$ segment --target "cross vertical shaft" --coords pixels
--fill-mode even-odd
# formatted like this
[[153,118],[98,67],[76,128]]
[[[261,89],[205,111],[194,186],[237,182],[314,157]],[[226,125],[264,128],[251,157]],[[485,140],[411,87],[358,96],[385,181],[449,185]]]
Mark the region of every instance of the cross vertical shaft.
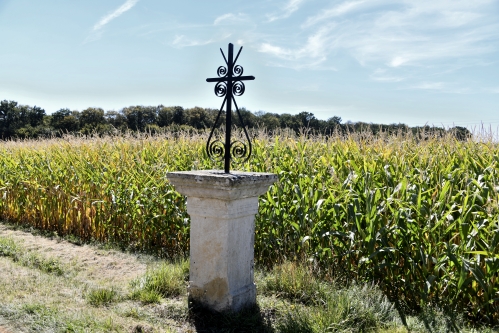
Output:
[[232,113],[232,89],[233,84],[232,80],[234,63],[233,62],[233,44],[229,42],[228,49],[228,71],[227,87],[226,118],[226,126],[225,145],[224,168],[225,173],[230,173],[230,166],[231,154],[230,150],[231,132],[232,123],[231,119]]

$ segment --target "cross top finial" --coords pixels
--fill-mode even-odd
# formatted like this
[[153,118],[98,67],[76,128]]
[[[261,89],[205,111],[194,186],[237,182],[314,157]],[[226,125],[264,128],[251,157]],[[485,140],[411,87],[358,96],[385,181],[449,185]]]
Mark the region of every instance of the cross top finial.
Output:
[[[241,96],[245,91],[245,84],[241,81],[254,80],[255,76],[243,76],[243,67],[236,64],[243,47],[241,46],[235,58],[233,58],[233,44],[229,42],[228,49],[228,57],[226,57],[222,49],[220,50],[227,66],[219,66],[217,70],[218,78],[207,78],[206,82],[217,82],[214,89],[216,97],[225,97],[209,136],[206,147],[207,154],[211,158],[218,161],[224,160],[224,169],[225,173],[230,173],[230,166],[231,160],[236,159],[240,163],[244,163],[250,158],[252,148],[251,142],[235,100],[234,96]],[[233,102],[247,141],[247,144],[238,140],[231,141],[232,113],[232,102]],[[217,139],[212,141],[212,137],[217,125],[224,106],[226,106],[225,144]]]

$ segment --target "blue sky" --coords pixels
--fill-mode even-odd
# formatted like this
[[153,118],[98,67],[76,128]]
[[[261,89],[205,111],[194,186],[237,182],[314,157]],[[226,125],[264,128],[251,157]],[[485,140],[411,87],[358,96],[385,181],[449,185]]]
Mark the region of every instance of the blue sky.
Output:
[[499,1],[495,0],[346,0],[260,0],[244,1],[92,0],[78,1],[56,0],[0,0],[0,98],[42,107],[49,113],[65,108],[80,110],[93,106],[115,111],[131,105],[176,105],[220,108],[221,100],[213,94],[213,85],[204,79],[216,76],[217,67],[224,63],[219,48],[226,50],[228,42],[245,46],[237,63],[243,66],[245,75],[254,75],[257,80],[246,82],[246,93],[237,99],[239,105],[253,111],[284,113],[312,112],[321,119],[339,115],[343,120],[388,123],[476,126],[482,123],[495,128],[499,125]]

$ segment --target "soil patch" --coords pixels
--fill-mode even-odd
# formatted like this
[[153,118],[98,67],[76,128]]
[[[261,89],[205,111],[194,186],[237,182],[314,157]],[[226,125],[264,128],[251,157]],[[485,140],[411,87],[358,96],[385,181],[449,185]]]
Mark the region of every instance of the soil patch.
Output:
[[57,258],[60,262],[71,266],[78,270],[85,273],[84,278],[110,282],[119,282],[128,281],[142,274],[146,271],[146,260],[152,261],[151,259],[114,250],[108,250],[100,249],[86,245],[77,245],[64,240],[49,238],[32,234],[24,231],[11,229],[4,225],[0,224],[0,236],[9,237],[22,244],[25,249],[30,250],[35,250],[45,256]]

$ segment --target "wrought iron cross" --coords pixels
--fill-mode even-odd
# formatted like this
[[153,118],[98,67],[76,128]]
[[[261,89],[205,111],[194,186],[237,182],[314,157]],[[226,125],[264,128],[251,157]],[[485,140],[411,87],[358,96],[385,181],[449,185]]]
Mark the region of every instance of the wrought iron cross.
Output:
[[[236,65],[237,60],[242,50],[242,45],[235,58],[233,58],[233,44],[229,42],[228,49],[228,58],[226,58],[224,52],[220,49],[225,61],[227,67],[221,66],[217,69],[218,78],[207,78],[206,82],[218,82],[215,86],[215,94],[219,97],[225,97],[215,122],[211,130],[207,143],[206,150],[209,157],[219,161],[224,160],[224,169],[225,173],[230,173],[230,167],[231,159],[243,159],[240,163],[246,162],[250,157],[252,148],[250,139],[235,100],[234,96],[240,96],[245,92],[245,87],[242,81],[249,80],[254,80],[255,76],[242,76],[243,72],[243,67]],[[239,140],[231,141],[232,113],[232,102],[233,102],[244,132],[247,141],[247,145]],[[226,110],[225,143],[222,143],[219,139],[212,141],[212,137],[217,125],[224,106],[226,106]]]

